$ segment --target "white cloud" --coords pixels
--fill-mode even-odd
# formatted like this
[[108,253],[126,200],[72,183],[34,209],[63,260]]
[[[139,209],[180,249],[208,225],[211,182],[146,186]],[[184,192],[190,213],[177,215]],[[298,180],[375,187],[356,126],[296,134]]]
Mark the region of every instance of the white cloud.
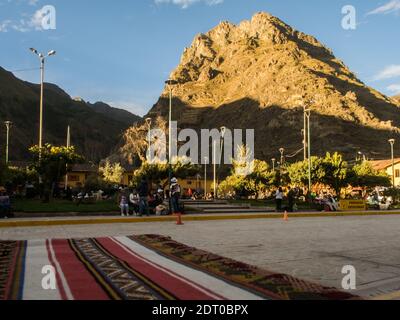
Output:
[[28,23],[30,26],[36,30],[43,30],[42,24],[43,18],[43,13],[42,9],[40,9],[35,12]]
[[[35,30],[38,31],[42,31],[43,29],[42,23],[43,17],[43,13],[42,9],[38,9],[35,13],[31,15],[27,14],[22,14],[21,19],[17,20],[6,20],[0,23],[0,32],[6,32],[11,29],[18,32],[27,32]],[[34,1],[31,3],[35,3],[38,1]]]
[[384,14],[388,14],[394,12],[400,12],[400,0],[392,0],[387,3],[367,13],[367,15]]
[[389,79],[393,78],[400,77],[400,65],[392,65],[387,67],[374,77],[374,80],[382,80]]
[[8,29],[10,25],[13,22],[10,20],[7,20],[0,22],[0,32],[8,32]]
[[155,3],[158,4],[172,4],[180,6],[183,9],[185,9],[194,4],[199,2],[203,2],[210,6],[216,5],[220,4],[224,2],[224,0],[155,0]]
[[388,92],[389,91],[392,92],[396,95],[396,94],[400,94],[400,84],[393,84],[387,87]]

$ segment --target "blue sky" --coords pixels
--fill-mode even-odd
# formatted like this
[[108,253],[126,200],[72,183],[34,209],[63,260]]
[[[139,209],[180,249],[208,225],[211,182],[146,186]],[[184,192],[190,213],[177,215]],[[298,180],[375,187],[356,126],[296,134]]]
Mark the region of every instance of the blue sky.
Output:
[[[389,95],[400,93],[400,42],[397,34],[400,29],[400,0],[328,0],[278,0],[108,0],[96,1],[60,0],[0,0],[0,66],[12,71],[23,70],[14,73],[25,81],[38,82],[38,71],[29,69],[38,67],[38,60],[27,48],[34,47],[43,53],[53,49],[57,51],[57,55],[47,60],[46,81],[56,83],[74,97],[78,96],[89,102],[102,101],[124,108],[143,116],[157,100],[164,85],[164,81],[179,62],[184,47],[189,46],[197,33],[206,32],[224,19],[236,23],[249,18],[258,11],[267,11],[299,30],[313,35],[334,51],[335,55],[354,71],[362,81]],[[45,5],[52,5],[56,10],[56,30],[43,30],[37,12]],[[357,25],[356,30],[343,30],[342,25],[342,7],[350,4],[356,9]]]

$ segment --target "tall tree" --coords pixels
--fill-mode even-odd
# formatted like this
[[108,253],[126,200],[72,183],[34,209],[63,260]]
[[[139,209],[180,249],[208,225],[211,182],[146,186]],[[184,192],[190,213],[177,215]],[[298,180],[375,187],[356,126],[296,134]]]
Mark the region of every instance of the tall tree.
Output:
[[348,175],[347,176],[348,171],[348,167],[347,162],[344,161],[342,155],[336,152],[332,155],[328,152],[322,162],[322,169],[324,173],[323,178],[322,176],[321,182],[333,188],[338,196],[341,194],[341,189],[345,187],[349,184]]
[[391,186],[391,182],[390,178],[386,172],[381,172],[374,170],[370,162],[364,160],[363,162],[352,167],[349,173],[349,182],[352,186],[359,187],[373,188],[379,186],[383,186],[387,187]]
[[32,146],[29,150],[33,157],[31,167],[33,169],[38,173],[41,178],[45,199],[47,202],[51,194],[52,196],[55,187],[60,181],[62,177],[66,175],[74,164],[83,162],[84,158],[80,155],[76,153],[74,147],[56,146],[49,144],[45,144],[41,149],[37,146]]
[[[139,159],[143,164],[146,160],[146,152],[148,149],[148,143],[149,145],[148,137],[149,127],[147,123],[142,123],[135,126],[133,126],[124,132],[124,144],[121,150],[123,157],[131,163],[131,164],[135,162],[135,159]],[[161,117],[157,117],[152,125],[152,128],[161,130],[167,135],[167,124],[165,120]],[[160,139],[156,141],[152,141],[153,144],[157,143],[164,144],[163,147],[166,148],[165,143]]]

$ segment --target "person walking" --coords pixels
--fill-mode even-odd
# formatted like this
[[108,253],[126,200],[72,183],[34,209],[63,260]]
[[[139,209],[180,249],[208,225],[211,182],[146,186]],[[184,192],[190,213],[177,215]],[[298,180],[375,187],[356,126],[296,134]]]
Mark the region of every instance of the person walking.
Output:
[[147,181],[143,178],[142,178],[138,189],[139,201],[139,216],[141,216],[144,214],[146,214],[146,216],[149,216],[148,198],[149,194],[149,187]]
[[276,191],[275,197],[276,203],[276,212],[280,212],[282,210],[282,206],[283,198],[284,196],[282,187],[278,187],[280,188]]
[[172,214],[181,213],[179,201],[181,196],[181,188],[179,184],[178,185],[178,181],[176,178],[172,178],[174,179],[171,179],[170,193],[172,208]]

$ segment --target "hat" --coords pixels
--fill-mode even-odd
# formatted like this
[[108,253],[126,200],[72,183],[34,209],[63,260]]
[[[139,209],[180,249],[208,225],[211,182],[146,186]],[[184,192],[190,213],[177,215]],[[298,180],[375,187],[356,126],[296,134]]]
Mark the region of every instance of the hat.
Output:
[[172,178],[171,181],[172,183],[176,183],[179,181],[175,178]]

